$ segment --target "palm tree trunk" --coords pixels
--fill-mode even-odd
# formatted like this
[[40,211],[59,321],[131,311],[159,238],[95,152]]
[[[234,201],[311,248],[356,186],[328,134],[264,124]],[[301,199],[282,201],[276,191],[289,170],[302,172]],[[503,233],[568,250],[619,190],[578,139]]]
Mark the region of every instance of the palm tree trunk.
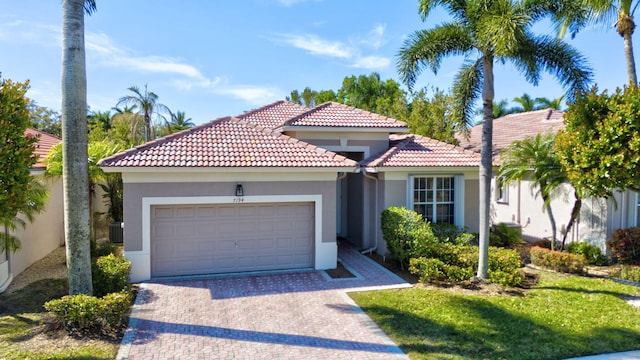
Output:
[[[550,199],[546,196],[542,196],[543,200],[547,205],[545,205],[545,209],[547,212],[549,219],[551,227],[552,234],[551,243],[551,249],[555,251],[556,245],[555,247],[556,242],[557,232],[557,226],[550,202]],[[542,183],[541,186],[543,186]]]
[[493,121],[494,82],[493,73],[493,55],[485,55],[483,59],[483,88],[482,92],[483,104],[483,120],[482,137],[481,160],[479,171],[479,257],[477,277],[482,280],[487,280],[488,267],[489,230],[490,224],[490,191],[492,172],[492,162],[493,148],[492,143]]
[[635,64],[633,49],[632,38],[632,34],[633,30],[631,31],[626,31],[623,36],[624,42],[624,48],[626,59],[627,65],[627,69],[630,85],[635,86],[637,85],[637,80]]
[[578,194],[574,192],[575,200],[570,219],[567,226],[567,229],[564,235],[563,234],[562,245],[561,250],[564,250],[566,242],[567,237],[579,215],[581,210],[582,200],[578,195]]
[[90,240],[88,171],[87,128],[86,113],[87,109],[86,94],[86,75],[84,41],[84,0],[63,0],[63,43],[62,82],[62,118],[63,160],[64,216],[64,220],[69,287],[69,294],[92,294],[90,251]]

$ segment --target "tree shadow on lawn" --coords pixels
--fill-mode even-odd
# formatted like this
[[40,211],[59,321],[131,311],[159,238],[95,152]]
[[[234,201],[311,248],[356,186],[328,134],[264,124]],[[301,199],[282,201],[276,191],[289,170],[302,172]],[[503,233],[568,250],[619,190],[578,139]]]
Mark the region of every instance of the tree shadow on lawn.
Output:
[[46,312],[42,305],[47,301],[58,298],[68,294],[67,279],[43,279],[32,283],[25,287],[12,293],[0,295],[0,316],[4,316],[28,313],[42,313]]
[[527,317],[503,309],[481,298],[476,299],[455,297],[448,300],[447,306],[467,313],[470,322],[459,321],[456,325],[446,321],[431,319],[427,316],[387,307],[369,307],[363,306],[363,310],[371,315],[388,334],[397,334],[394,340],[404,352],[418,358],[461,357],[471,359],[503,358],[508,359],[557,359],[629,350],[629,343],[638,343],[640,333],[624,329],[612,327],[595,328],[587,336],[570,331],[559,332],[544,324],[539,323]]

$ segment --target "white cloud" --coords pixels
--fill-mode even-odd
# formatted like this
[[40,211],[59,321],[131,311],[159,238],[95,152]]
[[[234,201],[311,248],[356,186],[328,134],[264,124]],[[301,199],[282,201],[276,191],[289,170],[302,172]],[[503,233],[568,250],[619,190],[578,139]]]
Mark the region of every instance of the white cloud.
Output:
[[376,56],[368,56],[362,57],[357,59],[351,66],[356,68],[373,69],[377,69],[386,68],[391,62],[389,58]]
[[233,85],[229,86],[224,86],[214,91],[218,93],[228,95],[247,102],[253,105],[262,105],[274,101],[278,96],[278,90],[274,88],[254,86],[255,85]]
[[364,55],[361,47],[366,46],[378,50],[384,43],[384,36],[386,28],[386,24],[378,24],[363,38],[351,38],[348,42],[327,40],[315,34],[280,34],[271,40],[304,50],[311,55],[332,57],[349,61],[348,66],[357,68],[370,69],[379,69],[387,67],[392,62],[389,58],[373,55]]
[[384,39],[384,35],[386,28],[386,24],[376,24],[372,30],[370,30],[366,37],[359,42],[363,44],[371,47],[377,50],[385,43]]
[[350,58],[352,55],[352,50],[344,43],[337,41],[329,41],[312,34],[302,34],[300,35],[281,35],[281,40],[287,44],[306,51],[313,55],[320,55],[341,58]]
[[152,55],[146,56],[134,56],[130,50],[120,47],[105,34],[88,33],[85,40],[88,56],[99,55],[93,60],[106,66],[119,67],[147,72],[172,74],[181,75],[199,81],[201,85],[208,86],[211,82],[195,67],[175,58]]

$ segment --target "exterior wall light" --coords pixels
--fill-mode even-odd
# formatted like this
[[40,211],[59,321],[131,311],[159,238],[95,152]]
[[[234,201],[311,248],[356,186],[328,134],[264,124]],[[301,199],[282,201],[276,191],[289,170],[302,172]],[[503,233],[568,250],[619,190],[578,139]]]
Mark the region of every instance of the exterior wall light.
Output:
[[237,184],[236,187],[235,193],[236,197],[242,197],[244,196],[244,192],[242,184]]

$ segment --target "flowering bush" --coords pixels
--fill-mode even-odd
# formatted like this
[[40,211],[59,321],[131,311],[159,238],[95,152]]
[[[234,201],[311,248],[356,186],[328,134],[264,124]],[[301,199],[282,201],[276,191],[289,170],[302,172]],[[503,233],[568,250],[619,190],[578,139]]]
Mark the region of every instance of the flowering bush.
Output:
[[571,254],[567,252],[554,251],[549,249],[538,247],[531,247],[530,253],[531,255],[531,263],[535,265],[554,270],[560,272],[582,274],[586,261],[584,256],[577,254]]

